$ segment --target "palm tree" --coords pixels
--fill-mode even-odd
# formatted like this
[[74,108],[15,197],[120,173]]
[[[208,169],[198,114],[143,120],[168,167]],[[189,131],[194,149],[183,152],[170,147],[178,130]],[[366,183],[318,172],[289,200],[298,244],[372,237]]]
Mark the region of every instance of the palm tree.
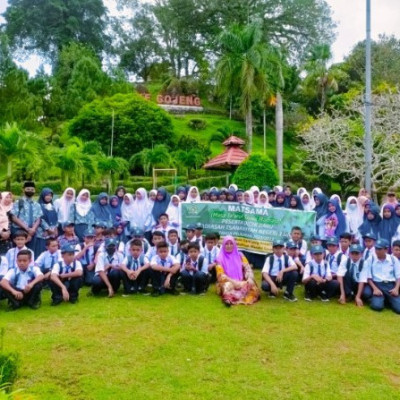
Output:
[[173,153],[173,158],[178,166],[183,166],[186,170],[187,176],[188,180],[190,176],[190,171],[192,168],[197,169],[201,168],[204,163],[206,159],[205,155],[200,149],[194,148],[189,151],[179,150]]
[[124,159],[120,157],[107,156],[104,155],[98,159],[97,169],[101,175],[106,181],[107,188],[107,192],[111,192],[111,189],[115,187],[116,178],[121,175],[125,175],[129,170],[129,166],[128,162]]
[[245,135],[240,131],[236,131],[232,130],[229,126],[225,125],[219,128],[218,128],[216,132],[211,135],[208,141],[209,146],[213,141],[220,143],[224,142],[227,139],[231,136],[234,135],[238,137],[243,138]]
[[137,167],[141,167],[145,175],[150,175],[151,168],[160,167],[168,167],[172,165],[172,161],[169,148],[165,145],[161,144],[157,144],[153,149],[144,149],[140,152],[135,154],[131,157],[129,161],[129,165],[133,168]]
[[217,86],[222,95],[228,97],[239,96],[241,109],[245,116],[246,130],[246,134],[248,138],[248,150],[250,154],[252,150],[253,118],[252,115],[252,102],[259,99],[266,90],[267,84],[265,70],[265,65],[268,59],[268,48],[262,40],[262,30],[259,24],[252,24],[242,27],[234,24],[231,29],[222,32],[219,39],[222,51],[222,55],[217,64],[216,72]]
[[42,156],[43,158],[44,141],[36,134],[20,129],[18,125],[15,122],[11,124],[7,123],[4,127],[0,129],[0,159],[5,163],[7,168],[6,177],[6,189],[10,191],[11,185],[11,180],[13,176],[16,165],[24,166],[27,170],[31,168],[35,170],[34,166],[39,164]]
[[305,66],[307,72],[307,76],[304,81],[304,86],[315,92],[319,102],[321,114],[325,109],[328,95],[330,91],[335,92],[338,90],[338,85],[333,70],[328,69],[328,63],[332,56],[331,50],[329,44],[320,44],[314,46],[312,50],[309,58]]

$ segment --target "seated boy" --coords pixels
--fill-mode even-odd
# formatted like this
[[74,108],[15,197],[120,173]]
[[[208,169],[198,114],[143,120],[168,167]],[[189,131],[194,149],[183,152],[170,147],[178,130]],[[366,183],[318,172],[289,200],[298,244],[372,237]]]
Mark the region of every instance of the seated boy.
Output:
[[325,251],[322,246],[319,245],[311,247],[312,260],[310,262],[306,263],[303,276],[303,282],[305,286],[305,301],[311,301],[319,295],[321,299],[321,301],[326,302],[338,292],[339,284],[336,280],[332,280],[332,277],[329,265],[324,259]]
[[296,302],[297,300],[293,293],[296,282],[298,277],[297,266],[291,257],[284,255],[284,242],[281,240],[277,240],[273,242],[273,254],[267,256],[262,271],[262,290],[270,293],[270,297],[275,298],[279,293],[279,289],[286,285],[286,290],[283,297],[291,302]]
[[137,239],[141,240],[142,244],[143,253],[146,254],[150,247],[150,244],[144,235],[145,235],[144,231],[141,229],[136,227],[132,227],[130,230],[130,235],[131,239],[126,243],[125,247],[125,251],[124,253],[125,257],[129,256],[130,252],[130,244],[133,240]]
[[121,282],[121,271],[120,267],[124,258],[122,254],[117,249],[117,240],[108,237],[105,242],[105,251],[98,254],[98,258],[95,269],[95,274],[92,285],[92,293],[95,295],[99,294],[102,289],[108,289],[108,297],[112,298],[118,290]]
[[203,249],[202,253],[204,257],[204,262],[207,268],[208,274],[208,278],[210,283],[216,283],[216,269],[215,271],[216,262],[219,252],[219,248],[215,245],[216,239],[216,235],[211,233],[206,235],[205,240],[205,246]]
[[[315,234],[310,237],[310,242],[311,248],[314,246],[322,246],[322,240],[320,236],[316,234]],[[309,262],[313,259],[311,252],[311,250],[308,250],[306,254],[306,257],[304,265]],[[328,251],[324,250],[324,257],[327,252]]]
[[0,282],[1,291],[3,296],[7,298],[9,302],[9,306],[11,310],[15,310],[19,308],[23,305],[27,305],[33,309],[38,309],[41,304],[41,295],[43,275],[38,267],[31,266],[32,260],[32,255],[31,251],[27,249],[23,249],[18,252],[17,259],[17,267],[9,269]]
[[150,278],[149,261],[143,252],[142,243],[141,239],[135,239],[130,242],[130,254],[122,260],[121,269],[121,273],[124,289],[124,296],[137,293],[138,292],[145,294],[145,288]]
[[208,271],[207,266],[204,262],[204,256],[200,254],[200,246],[196,243],[190,243],[188,246],[188,256],[185,262],[183,271],[181,273],[182,280],[185,292],[189,292],[192,294],[203,294],[207,287],[207,273]]
[[[366,268],[364,268],[364,261],[362,258],[363,249],[361,245],[355,244],[350,246],[349,251],[349,256],[345,263],[341,263],[337,272],[337,277],[340,287],[340,296],[339,301],[342,305],[346,303],[346,298],[355,299],[356,305],[360,307],[363,306],[362,297],[366,298],[371,296],[372,292],[370,288],[367,284]],[[368,288],[365,294],[364,288]]]
[[28,236],[27,232],[20,230],[15,233],[14,236],[13,241],[16,247],[9,249],[6,254],[6,258],[8,263],[8,269],[12,269],[17,267],[17,257],[18,253],[22,250],[29,250],[31,253],[31,262],[30,266],[34,266],[34,255],[32,250],[28,249],[26,245]]
[[153,246],[150,246],[150,247],[146,253],[146,257],[151,261],[153,258],[153,257],[157,255],[157,247],[156,247],[158,243],[163,242],[165,241],[165,237],[163,233],[160,231],[155,231],[154,233],[153,231],[152,240]]
[[388,241],[384,239],[380,239],[376,241],[375,248],[376,256],[371,256],[365,261],[365,265],[368,283],[371,287],[373,291],[370,306],[374,311],[383,311],[386,302],[396,314],[400,314],[400,299],[399,295],[400,281],[400,262],[396,257],[387,254],[390,245]]
[[300,251],[297,244],[296,243],[292,241],[288,241],[286,244],[286,252],[288,256],[292,258],[297,267],[298,277],[297,282],[301,282],[304,270],[304,266],[300,258]]
[[328,252],[326,255],[326,261],[328,262],[333,279],[336,279],[337,272],[340,264],[343,263],[343,264],[347,262],[347,257],[340,251],[339,246],[339,240],[335,237],[327,237],[326,245]]
[[76,254],[75,258],[80,261],[83,269],[83,281],[86,286],[91,286],[93,282],[94,273],[95,265],[95,259],[94,261],[95,256],[94,247],[95,233],[93,229],[87,229],[84,233],[84,241],[82,246],[82,250]]
[[50,238],[46,240],[46,246],[47,250],[40,254],[40,255],[36,260],[34,264],[35,266],[39,267],[44,276],[43,280],[48,283],[50,279],[51,272],[55,264],[61,260],[61,253],[59,249],[58,242],[56,238]]
[[50,278],[51,279],[49,284],[52,292],[52,306],[56,306],[62,303],[62,301],[68,302],[75,304],[78,300],[79,294],[79,290],[82,285],[82,281],[83,271],[81,263],[75,259],[76,245],[65,244],[61,249],[61,260],[53,266]]
[[164,294],[167,289],[172,294],[178,294],[175,289],[176,281],[179,275],[180,266],[176,259],[169,254],[168,244],[165,241],[157,243],[157,254],[152,259],[150,265],[151,265],[152,273],[153,291],[152,296],[158,296]]

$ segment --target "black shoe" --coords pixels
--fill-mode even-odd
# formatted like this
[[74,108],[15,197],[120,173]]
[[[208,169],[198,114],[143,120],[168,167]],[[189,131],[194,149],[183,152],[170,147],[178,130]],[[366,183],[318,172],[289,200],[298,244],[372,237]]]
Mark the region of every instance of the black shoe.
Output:
[[298,299],[292,294],[287,293],[289,292],[285,292],[283,297],[287,300],[291,302],[296,302]]
[[223,304],[228,308],[230,308],[232,304],[231,303],[230,301],[226,300],[222,302],[224,303]]
[[270,292],[268,297],[271,298],[276,298],[276,294],[275,296],[274,294]]
[[175,296],[179,296],[180,294],[180,292],[175,289],[171,289],[173,290],[170,290],[170,294]]
[[61,300],[59,299],[55,300],[52,300],[51,305],[52,306],[57,306],[61,304],[62,302],[62,298]]
[[30,308],[34,310],[36,310],[40,308],[41,306],[41,300],[38,301],[32,304],[30,304]]
[[72,304],[76,304],[78,302],[78,298],[72,298],[74,299],[70,299],[69,302]]
[[306,295],[304,299],[306,301],[311,302],[314,300],[310,297],[312,296]]
[[322,294],[321,295],[320,297],[322,302],[328,302],[330,301],[328,297],[326,295]]
[[160,292],[157,290],[153,290],[152,294],[150,295],[153,297],[159,297],[160,296]]

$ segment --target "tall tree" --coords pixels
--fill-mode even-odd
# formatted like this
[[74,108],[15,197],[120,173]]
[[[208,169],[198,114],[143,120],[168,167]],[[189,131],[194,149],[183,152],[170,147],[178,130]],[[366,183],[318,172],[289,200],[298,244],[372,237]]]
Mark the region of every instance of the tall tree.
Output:
[[251,154],[252,148],[253,122],[252,107],[252,103],[256,100],[260,99],[266,90],[267,82],[265,71],[265,67],[268,62],[268,50],[262,38],[262,32],[259,24],[253,24],[243,27],[234,25],[220,35],[221,50],[222,54],[217,64],[216,71],[216,75],[218,87],[221,93],[226,96],[238,95],[240,99],[240,106],[242,111],[245,116],[246,129],[246,133],[248,140],[248,150]]
[[4,14],[6,22],[6,32],[10,38],[13,45],[26,51],[34,51],[40,53],[54,62],[57,58],[58,54],[62,47],[72,42],[77,42],[85,44],[99,55],[108,45],[109,39],[106,33],[107,17],[107,10],[101,0],[9,0],[9,5]]

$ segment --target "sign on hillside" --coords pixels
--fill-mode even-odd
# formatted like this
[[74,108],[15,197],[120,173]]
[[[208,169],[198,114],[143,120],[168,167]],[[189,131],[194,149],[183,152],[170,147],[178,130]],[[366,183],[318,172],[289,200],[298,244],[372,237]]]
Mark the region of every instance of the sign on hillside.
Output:
[[272,241],[279,239],[288,240],[291,230],[293,226],[300,226],[306,239],[315,233],[315,212],[310,212],[277,208],[264,208],[238,204],[236,203],[181,203],[182,221],[182,227],[191,224],[202,223],[204,227],[204,233],[220,232],[221,237],[229,235],[233,236],[237,241],[239,249],[250,251],[256,253],[265,254],[272,251]]

